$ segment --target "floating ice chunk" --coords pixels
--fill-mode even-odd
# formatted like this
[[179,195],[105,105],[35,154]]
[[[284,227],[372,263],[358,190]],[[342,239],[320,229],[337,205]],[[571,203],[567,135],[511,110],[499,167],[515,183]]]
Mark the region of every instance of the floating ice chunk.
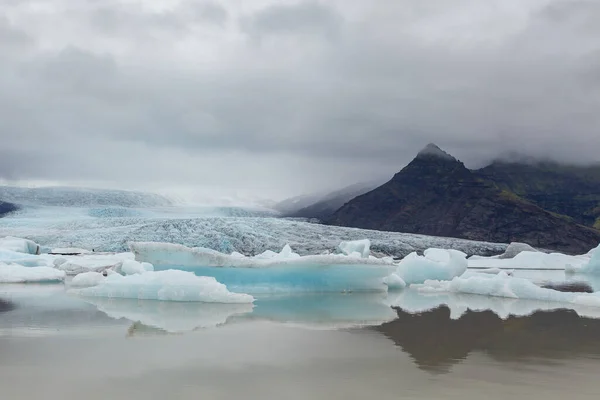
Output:
[[527,244],[523,243],[515,242],[510,243],[505,252],[497,257],[500,259],[510,259],[525,251],[530,252],[538,252],[540,251]]
[[125,260],[113,270],[123,275],[127,275],[142,274],[142,273],[154,271],[154,268],[152,264],[145,262],[140,262],[133,260]]
[[214,277],[235,292],[253,293],[316,292],[381,291],[387,290],[382,279],[393,272],[396,266],[387,260],[357,258],[340,255],[287,256],[283,258],[277,255],[250,257],[233,256],[202,248],[189,248],[178,245],[159,243],[132,243],[130,248],[134,251],[137,260],[151,262],[157,270],[161,270],[174,268],[193,272],[197,275]]
[[449,280],[464,273],[467,269],[467,265],[466,254],[456,250],[432,249],[425,250],[424,257],[412,252],[399,263],[396,273],[406,284],[416,284],[425,282],[427,280]]
[[225,303],[252,303],[255,298],[246,294],[232,293],[222,284],[210,277],[200,277],[188,272],[175,270],[159,271],[125,276],[114,274],[109,276],[99,285],[83,289],[74,289],[70,292],[83,296],[92,297],[125,298],[132,299],[190,302]]
[[580,265],[574,265],[570,264],[566,266],[566,271],[572,273],[577,273],[595,275],[600,275],[600,245],[589,253],[588,253],[591,257],[587,263]]
[[122,263],[129,260],[133,261],[133,253],[119,253],[117,254],[106,254],[108,255],[94,254],[62,257],[54,260],[54,264],[55,268],[65,271],[68,275],[76,275],[82,273],[91,271],[100,272],[111,269],[117,269],[121,268]]
[[202,248],[191,248],[177,244],[161,243],[135,242],[137,243],[130,243],[130,247],[137,261],[144,261],[160,267],[227,267],[258,268],[271,267],[279,265],[373,265],[391,265],[388,259],[369,258],[361,259],[344,255],[320,255],[300,256],[284,248],[281,254],[269,251],[254,257],[241,257],[237,255],[224,254],[210,249]]
[[415,286],[420,291],[426,293],[460,293],[481,295],[486,296],[499,297],[571,304],[582,306],[593,306],[600,305],[600,293],[575,293],[561,292],[554,290],[539,287],[527,279],[512,277],[503,272],[497,275],[482,274],[478,274],[467,277],[459,277],[455,278],[451,281],[426,281],[424,284]]
[[340,243],[339,248],[343,254],[355,257],[357,256],[353,253],[358,253],[358,257],[364,258],[368,258],[370,254],[370,249],[371,243],[369,239],[364,239],[362,240],[348,241],[344,241]]
[[525,269],[548,270],[565,270],[569,264],[575,269],[580,267],[589,261],[589,256],[585,255],[575,256],[571,256],[559,253],[554,253],[548,254],[540,252],[523,251],[510,259],[488,258],[475,258],[471,257],[468,264],[469,268],[474,268],[478,269],[487,268],[512,269]]
[[0,239],[0,248],[11,251],[20,253],[29,254],[39,255],[41,253],[41,249],[40,245],[30,240],[9,236]]
[[218,327],[227,323],[231,318],[252,312],[254,306],[250,303],[238,304],[196,303],[142,301],[127,299],[87,298],[86,300],[97,307],[100,311],[115,319],[128,319],[134,323],[129,332],[130,335],[134,335],[141,330],[139,324],[162,330],[169,333],[179,333],[192,331],[197,329]]
[[406,282],[395,273],[394,273],[383,279],[389,290],[397,290],[404,289],[406,286]]
[[56,282],[63,281],[65,277],[65,273],[56,269],[47,267],[25,267],[20,265],[0,263],[0,283],[22,283],[45,282]]
[[103,282],[105,278],[101,273],[91,271],[91,272],[82,273],[77,275],[71,280],[70,285],[72,287],[88,287],[95,286]]

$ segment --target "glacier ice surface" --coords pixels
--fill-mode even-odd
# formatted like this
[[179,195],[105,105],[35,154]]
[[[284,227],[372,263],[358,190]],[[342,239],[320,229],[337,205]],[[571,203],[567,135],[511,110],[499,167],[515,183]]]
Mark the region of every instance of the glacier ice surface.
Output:
[[449,280],[464,273],[467,269],[468,263],[466,259],[466,254],[456,250],[449,250],[432,248],[425,250],[423,257],[413,252],[402,260],[401,260],[395,273],[399,278],[407,284],[423,283],[427,280]]
[[225,303],[252,303],[255,299],[250,295],[239,293],[232,293],[222,284],[210,277],[196,276],[192,273],[178,270],[167,270],[156,272],[146,272],[142,274],[123,276],[116,274],[108,275],[99,285],[81,289],[70,289],[71,293],[86,297],[98,297],[169,301],[190,302]]

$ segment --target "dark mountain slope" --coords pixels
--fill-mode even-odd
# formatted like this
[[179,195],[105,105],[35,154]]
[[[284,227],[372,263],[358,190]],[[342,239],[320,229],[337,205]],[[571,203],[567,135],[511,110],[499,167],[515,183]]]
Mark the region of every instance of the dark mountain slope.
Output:
[[585,253],[600,242],[600,231],[577,224],[569,218],[551,213],[509,191],[501,189],[494,183],[469,170],[460,162],[434,145],[428,145],[413,161],[384,185],[349,202],[342,207],[326,222],[333,225],[451,237],[498,242],[524,242],[534,246],[553,249],[571,253]]

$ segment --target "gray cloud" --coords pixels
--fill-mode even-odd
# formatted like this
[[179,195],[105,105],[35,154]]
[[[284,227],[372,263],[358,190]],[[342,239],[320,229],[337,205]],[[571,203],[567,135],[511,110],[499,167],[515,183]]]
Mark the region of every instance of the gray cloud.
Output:
[[279,196],[338,186],[395,173],[426,143],[433,141],[473,167],[501,154],[517,152],[569,162],[597,162],[600,149],[600,34],[600,8],[594,0],[511,0],[489,3],[472,0],[413,2],[303,1],[227,1],[216,3],[150,1],[136,4],[124,1],[32,0],[0,3],[0,135],[2,140],[0,178],[21,180],[76,181],[130,187],[194,186]]

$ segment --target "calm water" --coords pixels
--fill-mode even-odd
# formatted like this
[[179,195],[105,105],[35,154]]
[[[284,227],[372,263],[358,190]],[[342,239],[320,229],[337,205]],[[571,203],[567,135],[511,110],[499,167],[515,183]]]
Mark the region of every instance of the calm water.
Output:
[[[62,285],[28,286],[0,286],[0,383],[3,399],[59,398],[64,399],[361,399],[369,398],[448,399],[512,398],[521,399],[597,399],[600,394],[600,382],[597,377],[600,360],[600,320],[581,318],[573,311],[559,310],[540,311],[527,316],[514,316],[503,320],[491,311],[464,311],[459,319],[448,307],[431,301],[432,309],[418,313],[406,311],[410,304],[419,303],[418,294],[405,293],[393,301],[385,295],[312,295],[258,298],[256,307],[100,300],[91,303],[65,295]],[[477,310],[488,298],[461,296],[460,301]],[[528,304],[520,304],[519,309],[526,309]],[[394,302],[402,307],[389,307]]]

